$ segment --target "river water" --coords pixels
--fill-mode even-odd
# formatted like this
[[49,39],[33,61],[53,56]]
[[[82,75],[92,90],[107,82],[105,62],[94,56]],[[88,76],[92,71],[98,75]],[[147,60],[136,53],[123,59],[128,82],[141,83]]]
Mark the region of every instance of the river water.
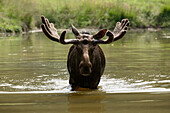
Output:
[[[66,65],[67,55],[70,45],[63,45],[47,39],[43,33],[34,33],[22,34],[11,37],[1,37],[0,40],[0,112],[5,113],[45,113],[114,113],[170,113],[170,29],[154,31],[142,30],[144,31],[128,31],[127,35],[122,39],[111,44],[101,45],[106,57],[106,68],[101,80],[98,90],[84,91],[70,91],[69,83],[68,82],[69,76]],[[74,38],[73,34],[67,34],[67,38]]]

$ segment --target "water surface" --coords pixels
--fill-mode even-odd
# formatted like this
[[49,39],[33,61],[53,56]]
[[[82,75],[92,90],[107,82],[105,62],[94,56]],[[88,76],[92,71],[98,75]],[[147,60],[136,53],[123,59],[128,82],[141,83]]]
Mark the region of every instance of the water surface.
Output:
[[[94,113],[103,112],[112,112],[113,110],[120,113],[125,112],[129,113],[133,112],[154,113],[170,112],[170,45],[170,37],[169,30],[161,30],[159,31],[129,31],[124,38],[111,44],[105,45],[101,45],[106,57],[106,68],[101,80],[98,90],[90,91],[85,91],[71,92],[68,81],[69,76],[66,65],[67,55],[70,45],[63,45],[51,41],[45,37],[43,33],[24,34],[22,35],[11,37],[1,37],[0,40],[0,110],[6,113],[13,112],[39,112],[43,113],[50,112],[48,113],[57,112],[90,112]],[[74,38],[72,34],[68,34],[66,38]]]

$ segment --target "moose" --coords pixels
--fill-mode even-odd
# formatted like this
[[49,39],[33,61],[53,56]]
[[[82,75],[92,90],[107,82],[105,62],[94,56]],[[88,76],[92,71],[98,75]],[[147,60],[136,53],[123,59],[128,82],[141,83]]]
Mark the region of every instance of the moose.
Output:
[[[65,37],[66,31],[63,31],[60,36],[58,35],[57,30],[54,26],[54,24],[49,22],[49,20],[43,16],[40,18],[42,19],[42,23],[41,27],[44,33],[47,37],[53,41],[55,41],[62,44],[72,44],[69,51],[67,59],[67,66],[69,74],[70,74],[69,83],[71,86],[71,90],[74,91],[79,88],[82,88],[97,89],[100,80],[105,68],[105,57],[103,52],[99,45],[100,44],[109,44],[122,38],[126,33],[127,29],[129,25],[129,20],[124,18],[121,22],[117,22],[113,32],[109,30],[105,29],[100,30],[100,31],[93,35],[92,35],[88,32],[84,32],[80,33],[75,27],[75,26],[71,24],[72,31],[76,38],[77,39],[65,39]],[[108,38],[104,40],[101,39],[105,36],[105,33]]]

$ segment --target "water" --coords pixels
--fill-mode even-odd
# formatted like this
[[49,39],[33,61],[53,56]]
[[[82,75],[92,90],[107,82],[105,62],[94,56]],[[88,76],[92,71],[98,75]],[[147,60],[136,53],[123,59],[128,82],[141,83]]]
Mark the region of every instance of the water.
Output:
[[[48,113],[61,113],[65,112],[74,113],[81,113],[79,112],[88,113],[104,113],[102,112],[110,113],[114,112],[119,113],[133,113],[131,112],[139,113],[170,113],[170,38],[169,29],[166,30],[154,31],[129,31],[123,39],[108,45],[101,45],[106,57],[106,68],[101,80],[98,90],[71,92],[68,81],[69,76],[66,65],[67,55],[70,45],[62,45],[51,41],[45,37],[43,33],[24,34],[22,35],[6,38],[2,37],[0,39],[0,111],[3,113],[35,112]],[[73,34],[68,34],[67,38],[73,38]]]

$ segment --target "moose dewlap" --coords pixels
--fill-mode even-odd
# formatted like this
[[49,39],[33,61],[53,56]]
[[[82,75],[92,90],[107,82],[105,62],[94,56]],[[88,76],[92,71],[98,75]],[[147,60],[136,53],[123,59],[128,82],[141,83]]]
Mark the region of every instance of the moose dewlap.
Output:
[[[107,44],[112,43],[112,42],[122,38],[126,33],[129,23],[128,19],[123,19],[120,24],[118,21],[115,28],[112,32],[106,29],[101,30],[97,33],[93,35],[90,34],[85,32],[81,34],[72,24],[72,31],[77,39],[70,39],[72,40],[65,39],[65,37],[66,31],[63,31],[60,36],[58,34],[56,28],[55,28],[53,23],[49,23],[48,19],[43,16],[41,17],[42,21],[42,25],[41,26],[44,33],[48,38],[54,41],[58,42],[62,44],[72,44],[69,51],[67,61],[67,65],[68,71],[70,75],[69,82],[71,86],[72,90],[74,90],[78,88],[79,87],[85,88],[96,89],[100,81],[100,79],[104,71],[105,67],[105,57],[103,52],[99,45],[100,44]],[[101,40],[105,35],[109,38],[105,40]]]

